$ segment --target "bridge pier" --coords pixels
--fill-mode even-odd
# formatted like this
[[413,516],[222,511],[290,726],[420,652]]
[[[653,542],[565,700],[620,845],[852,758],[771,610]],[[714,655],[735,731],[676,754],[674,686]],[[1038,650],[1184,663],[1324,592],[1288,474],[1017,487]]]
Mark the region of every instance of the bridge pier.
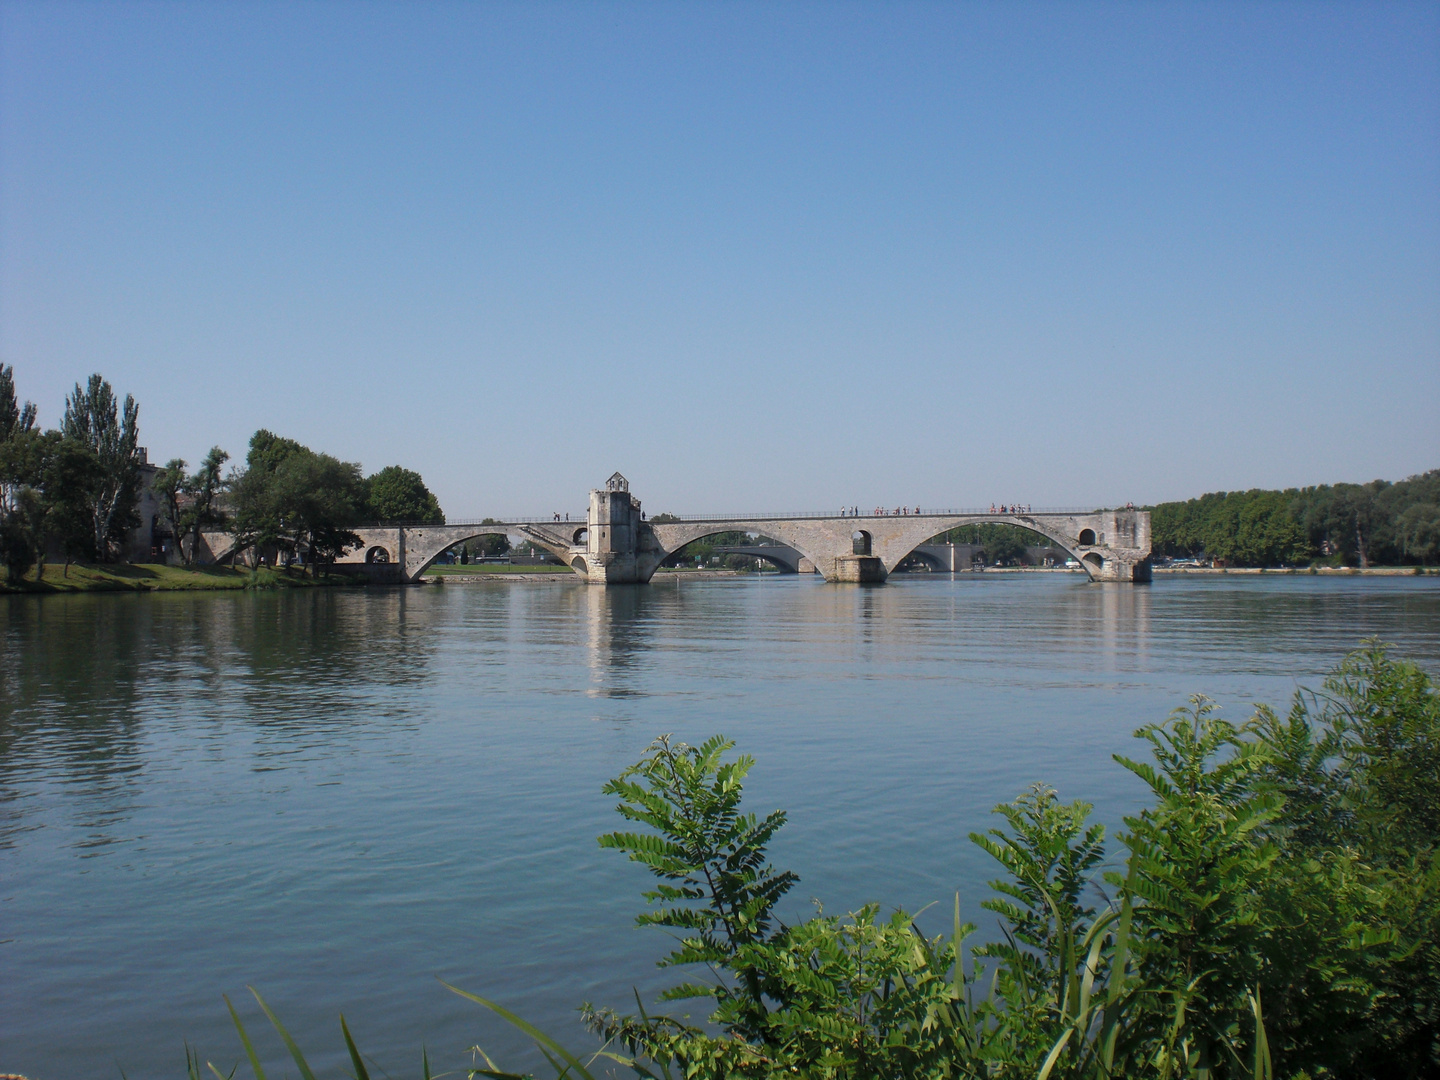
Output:
[[882,583],[888,578],[888,572],[879,557],[871,555],[852,554],[835,555],[832,564],[832,574],[827,576],[827,580],[846,583]]

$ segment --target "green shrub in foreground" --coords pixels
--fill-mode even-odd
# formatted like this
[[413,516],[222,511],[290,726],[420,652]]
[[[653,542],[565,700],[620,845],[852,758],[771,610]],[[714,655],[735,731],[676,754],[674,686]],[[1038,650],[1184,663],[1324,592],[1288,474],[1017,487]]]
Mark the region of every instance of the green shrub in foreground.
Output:
[[[1238,728],[1222,720],[1204,698],[1135,734],[1149,745],[1150,760],[1116,759],[1151,789],[1151,806],[1124,821],[1122,872],[1100,873],[1106,836],[1083,802],[1064,803],[1042,784],[997,809],[1004,826],[970,837],[1000,864],[987,909],[999,916],[1000,940],[969,947],[956,899],[951,933],[928,939],[903,910],[884,917],[878,905],[785,925],[774,909],[799,878],[769,865],[765,847],[786,821],[782,811],[760,818],[741,811],[742,784],[753,762],[718,736],[695,748],[663,738],[605,789],[634,830],[606,834],[599,842],[644,865],[657,880],[639,924],[665,927],[679,942],[662,964],[695,972],[661,995],[661,1004],[700,998],[711,1003],[706,1027],[672,1015],[582,1007],[583,1018],[603,1045],[583,1060],[496,1003],[456,989],[530,1034],[559,1077],[593,1078],[601,1068],[646,1077],[960,1078],[1376,1078],[1440,1076],[1440,873],[1434,853],[1440,824],[1440,697],[1428,675],[1369,643],[1340,666],[1318,693],[1298,693],[1284,719],[1265,706]],[[514,1078],[478,1050],[469,1075]],[[308,1080],[300,1051],[261,1001]],[[344,1028],[358,1080],[367,1080],[362,1059]],[[231,1009],[258,1078],[264,1080],[240,1019]]]

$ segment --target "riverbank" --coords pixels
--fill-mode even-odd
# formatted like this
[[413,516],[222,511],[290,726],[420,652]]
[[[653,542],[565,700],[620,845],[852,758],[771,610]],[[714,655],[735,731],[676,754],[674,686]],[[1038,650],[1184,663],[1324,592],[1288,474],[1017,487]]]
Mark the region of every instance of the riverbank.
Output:
[[67,568],[62,564],[46,564],[43,577],[38,580],[33,569],[16,586],[0,581],[0,592],[42,594],[96,592],[130,592],[228,590],[355,585],[360,583],[348,576],[323,574],[313,579],[298,570],[287,573],[264,567],[254,571],[224,566],[180,567],[157,564],[72,564]]
[[1347,567],[1261,568],[1199,567],[1186,566],[1182,567],[1153,567],[1154,574],[1201,575],[1265,575],[1269,576],[1304,575],[1335,576],[1374,576],[1378,577],[1417,576],[1440,573],[1440,568],[1410,567],[1394,567],[1390,566],[1361,568]]

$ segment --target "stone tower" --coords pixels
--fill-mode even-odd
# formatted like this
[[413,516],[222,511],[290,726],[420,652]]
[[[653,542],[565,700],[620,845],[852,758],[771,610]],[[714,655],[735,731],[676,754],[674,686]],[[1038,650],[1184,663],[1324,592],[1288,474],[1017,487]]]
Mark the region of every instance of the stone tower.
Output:
[[604,488],[591,490],[588,513],[586,553],[587,577],[593,583],[614,584],[647,581],[650,574],[642,574],[637,557],[643,547],[651,547],[643,542],[649,531],[644,525],[640,502],[630,494],[628,480],[617,471],[607,480]]

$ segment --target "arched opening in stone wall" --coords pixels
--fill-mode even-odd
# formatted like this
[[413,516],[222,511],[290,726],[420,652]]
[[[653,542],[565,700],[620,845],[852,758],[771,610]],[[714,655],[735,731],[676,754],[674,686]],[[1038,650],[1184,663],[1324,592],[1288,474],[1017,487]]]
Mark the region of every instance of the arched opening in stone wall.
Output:
[[588,565],[586,561],[583,557],[577,555],[572,560],[570,565],[573,569],[584,575],[588,575]]
[[392,560],[389,551],[382,546],[376,545],[367,550],[364,561],[368,564],[387,564]]
[[1093,546],[1096,542],[1096,535],[1093,529],[1085,528],[1080,531],[1078,538],[1079,545],[1084,546]]
[[[894,568],[893,573],[908,573],[949,572],[948,560],[938,556],[931,551],[917,548],[904,557]],[[970,561],[967,557],[965,561],[964,569],[970,569]]]
[[[789,552],[795,550],[787,548],[782,554],[771,555],[763,551],[757,550],[746,553],[726,553],[724,563],[727,569],[736,569],[749,571],[791,573],[796,572],[799,556],[797,551],[794,556],[789,556]],[[757,544],[756,548],[762,548],[768,545]]]
[[782,542],[759,533],[742,530],[718,529],[714,532],[694,539],[668,554],[660,564],[662,568],[707,569],[771,572],[775,567],[785,567],[786,554],[782,552],[777,560],[768,558],[765,553],[751,550],[738,551],[733,549],[751,549],[769,546],[786,547]]
[[872,538],[870,533],[864,530],[857,530],[852,533],[852,554],[862,556],[868,556],[872,554]]
[[1091,569],[1092,573],[1099,573],[1103,567],[1104,561],[1101,556],[1093,552],[1084,555],[1084,561],[1088,564]]
[[891,573],[942,571],[967,572],[978,567],[1077,568],[1076,556],[1054,539],[1036,530],[1003,522],[979,522],[946,530],[918,545],[896,564]]
[[575,530],[572,536],[572,544],[576,546],[585,545],[588,541],[588,527],[582,527]]

